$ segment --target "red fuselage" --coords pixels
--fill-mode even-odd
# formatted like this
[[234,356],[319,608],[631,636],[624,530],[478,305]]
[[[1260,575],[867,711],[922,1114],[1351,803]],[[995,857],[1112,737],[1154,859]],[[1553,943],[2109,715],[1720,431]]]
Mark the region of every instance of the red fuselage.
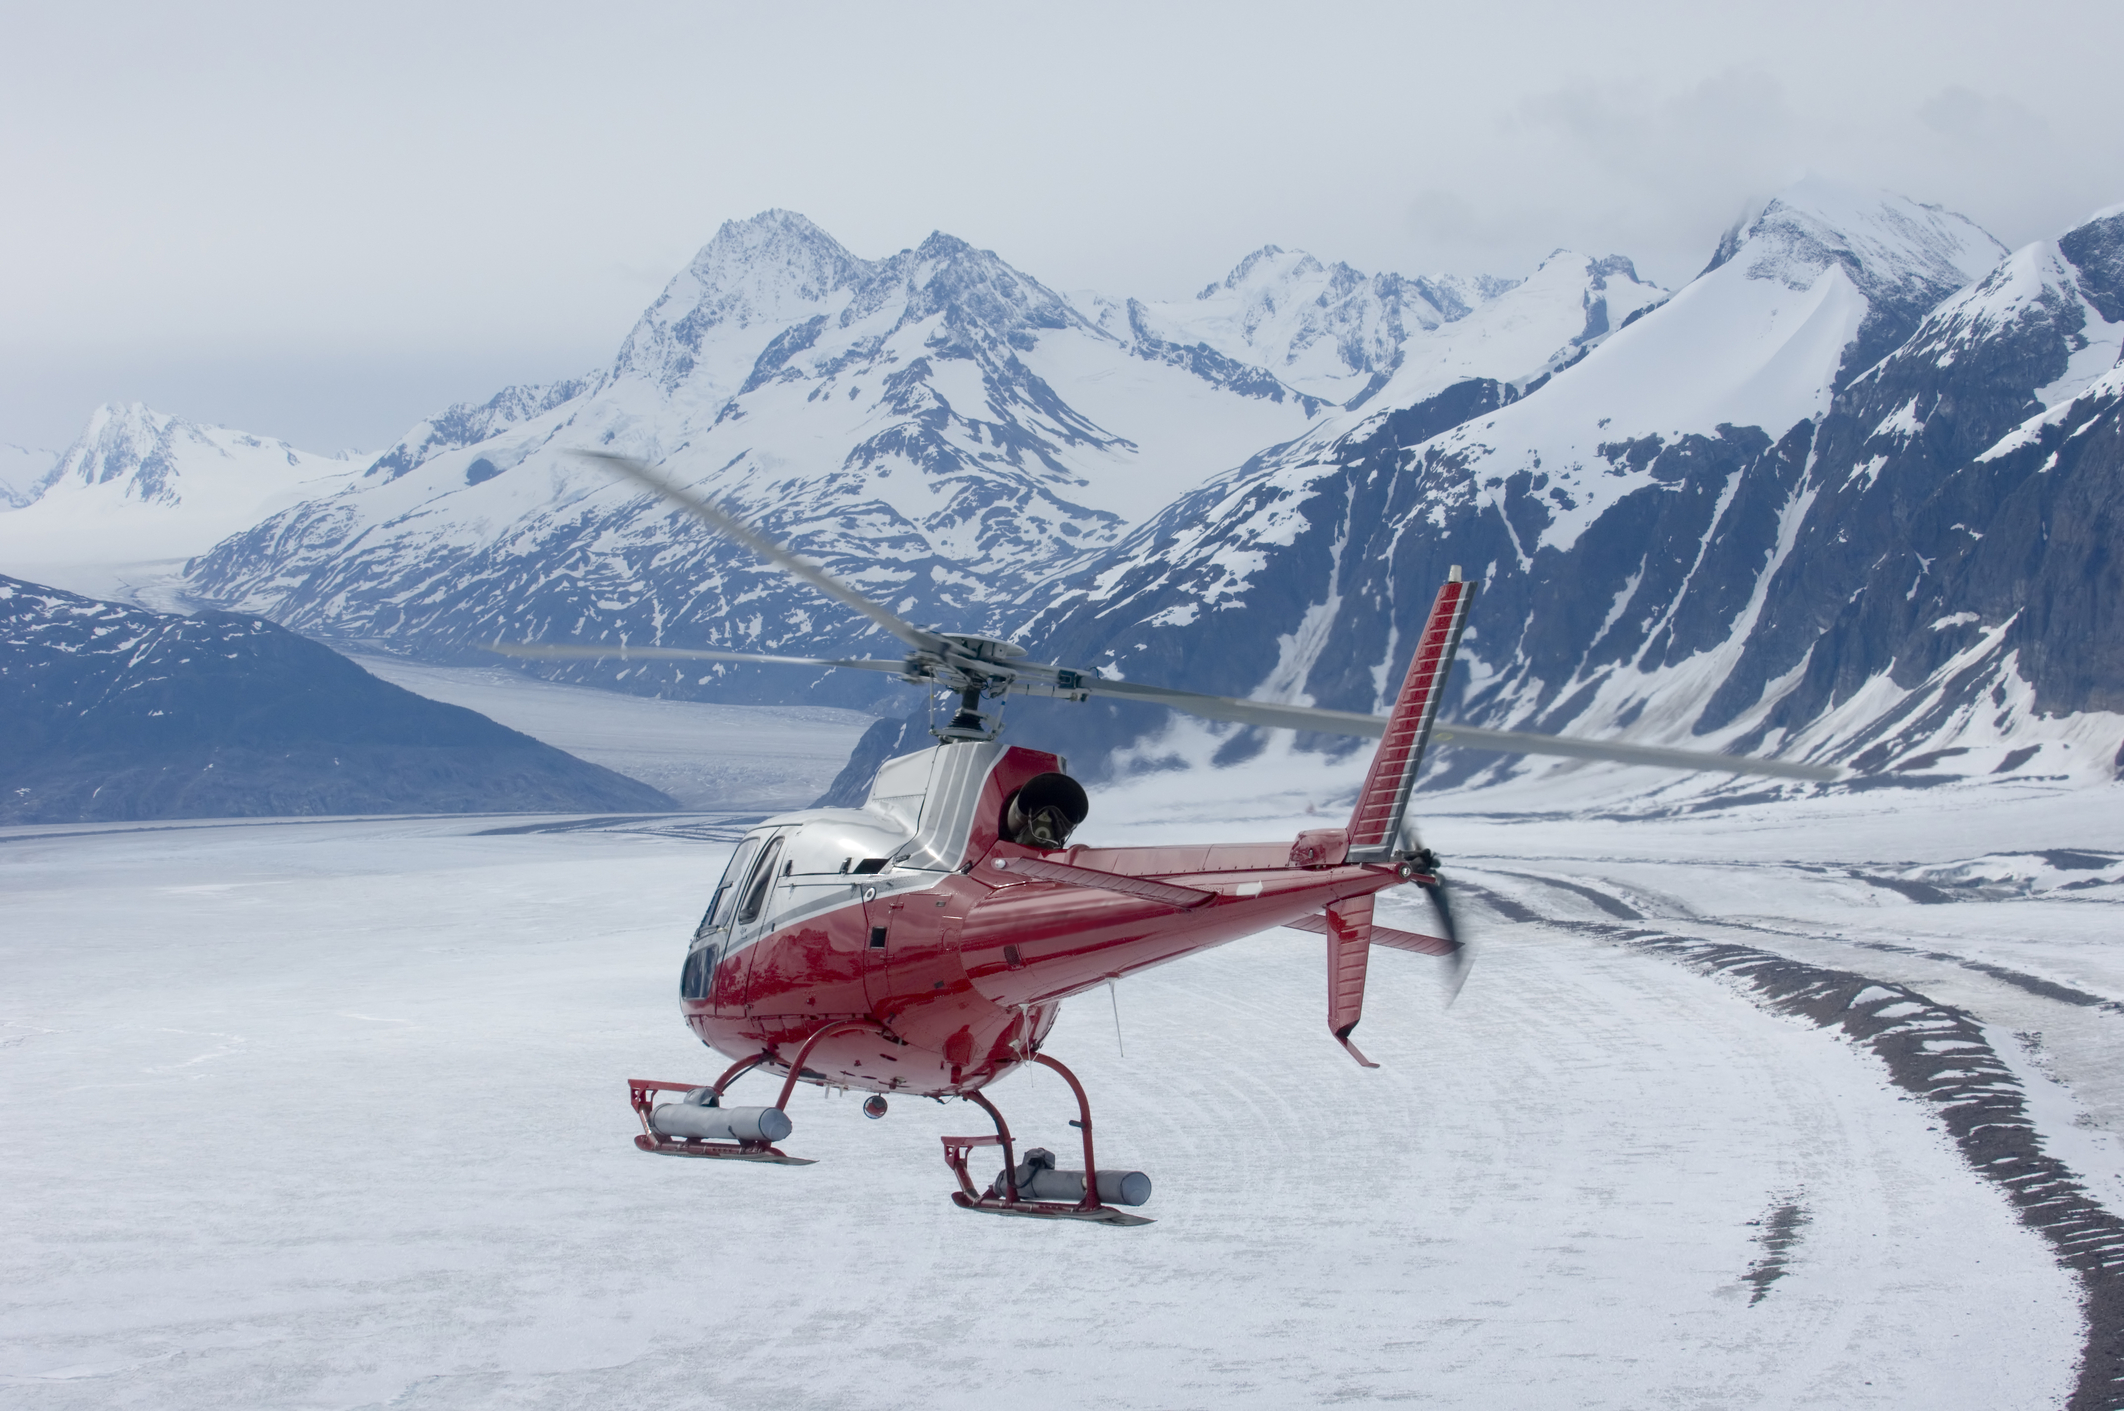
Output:
[[[1028,1060],[1054,1019],[1060,1000],[1122,976],[1320,912],[1331,903],[1397,886],[1409,873],[1396,865],[1345,865],[1339,834],[1309,834],[1296,843],[1038,851],[1001,837],[1006,804],[1027,781],[1062,767],[1054,755],[967,742],[892,762],[866,810],[821,810],[769,820],[738,854],[756,868],[767,859],[754,922],[709,926],[721,911],[742,915],[719,896],[697,939],[683,1013],[700,1039],[735,1060],[766,1053],[788,1063],[804,1041],[835,1020],[867,1020],[877,1027],[829,1035],[805,1060],[804,1080],[836,1086],[944,1097],[980,1089]],[[1110,890],[1114,877],[1151,879],[1213,895],[1190,906]],[[1015,858],[1066,864],[1105,885],[1020,878],[1007,869]],[[899,843],[885,857],[859,858],[857,850]],[[726,879],[726,888],[744,889],[743,876]]]

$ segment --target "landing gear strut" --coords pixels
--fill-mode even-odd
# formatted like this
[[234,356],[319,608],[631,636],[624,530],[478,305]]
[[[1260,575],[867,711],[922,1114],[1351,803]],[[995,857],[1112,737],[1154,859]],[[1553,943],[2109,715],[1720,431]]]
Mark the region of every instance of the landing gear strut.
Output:
[[[1070,1086],[1079,1104],[1084,1166],[1081,1172],[1053,1170],[1053,1154],[1035,1148],[1023,1164],[1018,1160],[1012,1136],[1000,1111],[978,1091],[963,1095],[988,1113],[997,1129],[994,1135],[942,1138],[945,1160],[961,1187],[950,1196],[960,1208],[984,1213],[1050,1219],[1068,1219],[1122,1226],[1144,1225],[1152,1222],[1103,1202],[1140,1206],[1150,1195],[1150,1181],[1139,1172],[1100,1171],[1095,1162],[1093,1126],[1085,1091],[1076,1076],[1060,1062],[1045,1055],[1034,1055],[1032,1061],[1058,1072]],[[968,1170],[969,1155],[978,1147],[1000,1147],[1005,1169],[987,1190],[977,1187]]]
[[[738,1060],[710,1087],[642,1079],[629,1079],[630,1103],[642,1122],[643,1132],[633,1139],[639,1150],[658,1154],[796,1165],[816,1164],[808,1159],[789,1156],[773,1145],[793,1129],[785,1110],[807,1059],[822,1039],[845,1032],[868,1029],[884,1034],[883,1026],[865,1018],[831,1023],[811,1035],[787,1064],[788,1072],[775,1105],[767,1108],[724,1107],[720,1097],[735,1079],[760,1065],[783,1062],[770,1050]],[[656,1095],[667,1091],[685,1094],[676,1102],[657,1103]],[[873,1098],[878,1110],[865,1109],[872,1117],[883,1116],[883,1099]]]

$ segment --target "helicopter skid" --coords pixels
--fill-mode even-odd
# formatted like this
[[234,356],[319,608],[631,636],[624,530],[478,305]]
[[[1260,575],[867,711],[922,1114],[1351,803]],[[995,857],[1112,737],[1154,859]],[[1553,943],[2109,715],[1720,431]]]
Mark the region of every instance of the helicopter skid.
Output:
[[964,1192],[951,1192],[951,1200],[961,1208],[979,1213],[1041,1219],[1070,1220],[1119,1226],[1138,1226],[1153,1223],[1151,1219],[1102,1205],[1088,1208],[1073,1204],[1031,1201],[1012,1202],[987,1198],[968,1197]]
[[798,1166],[817,1163],[812,1159],[792,1157],[771,1146],[714,1142],[691,1138],[666,1138],[643,1134],[634,1137],[634,1143],[641,1151],[676,1156],[757,1162]]

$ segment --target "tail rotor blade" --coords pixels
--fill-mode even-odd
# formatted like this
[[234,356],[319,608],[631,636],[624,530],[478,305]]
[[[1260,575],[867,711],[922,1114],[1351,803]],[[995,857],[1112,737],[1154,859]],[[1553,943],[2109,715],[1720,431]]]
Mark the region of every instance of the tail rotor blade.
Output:
[[1445,879],[1433,872],[1434,881],[1423,888],[1438,919],[1442,936],[1455,944],[1449,960],[1451,966],[1446,1004],[1449,1008],[1457,998],[1472,967],[1473,957],[1466,941],[1459,936]]

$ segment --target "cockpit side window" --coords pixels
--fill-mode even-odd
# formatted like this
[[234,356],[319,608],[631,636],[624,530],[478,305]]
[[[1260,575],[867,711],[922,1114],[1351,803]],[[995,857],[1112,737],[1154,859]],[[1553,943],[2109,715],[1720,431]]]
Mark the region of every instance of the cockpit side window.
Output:
[[738,888],[747,875],[747,871],[763,840],[755,836],[743,839],[726,867],[695,936],[729,925]]
[[782,848],[782,838],[778,835],[770,842],[748,881],[736,919],[739,924],[748,924],[757,920],[763,909],[775,878],[775,872]]

